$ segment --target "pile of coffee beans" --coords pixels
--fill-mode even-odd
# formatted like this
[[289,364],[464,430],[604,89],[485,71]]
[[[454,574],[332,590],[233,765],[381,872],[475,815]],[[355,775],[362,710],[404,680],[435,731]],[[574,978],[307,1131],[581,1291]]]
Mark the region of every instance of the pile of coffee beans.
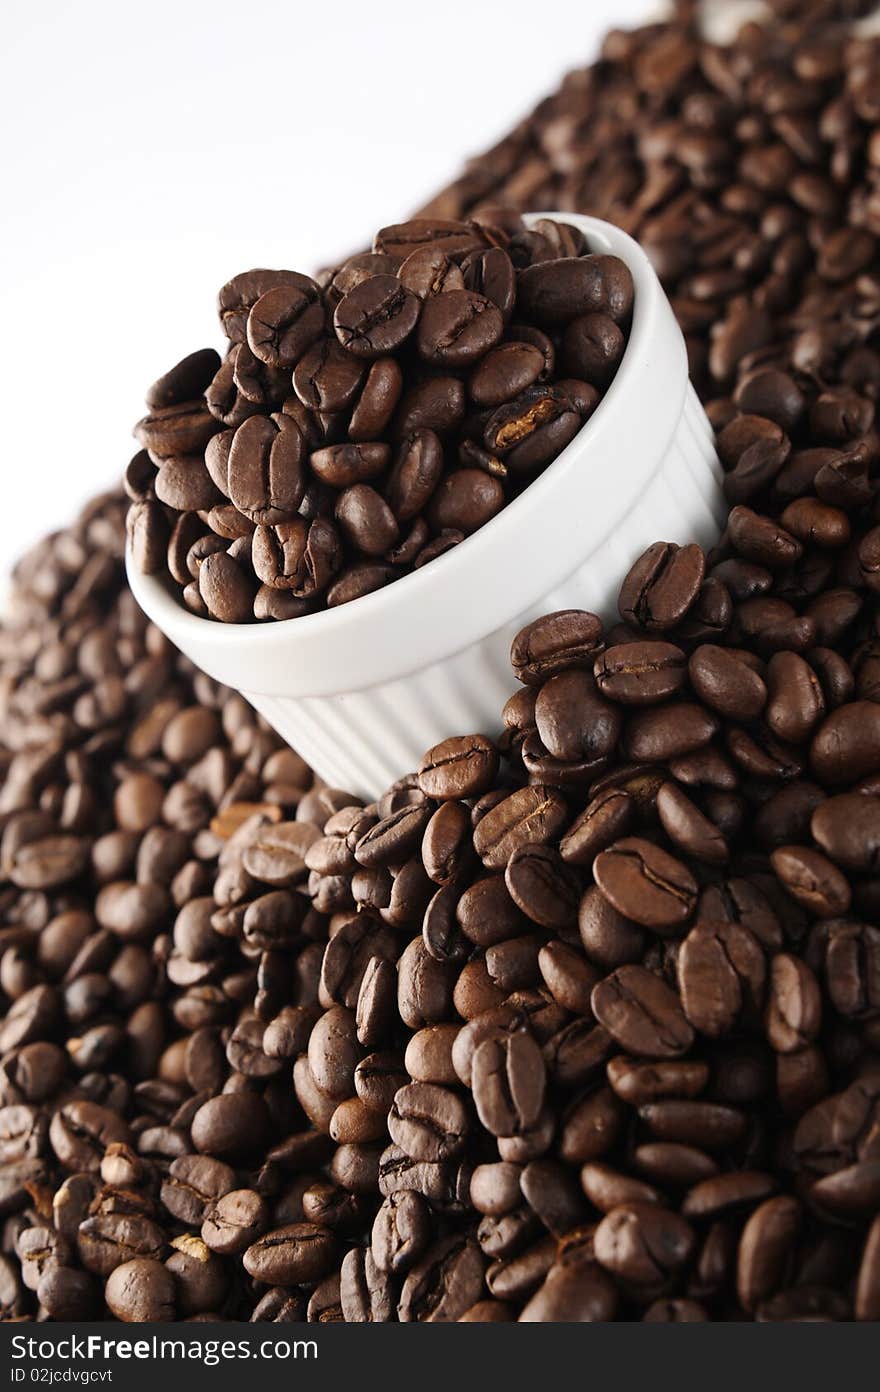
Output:
[[518,635],[510,655],[517,684],[495,731],[447,740],[372,805],[320,784],[240,700],[195,672],[140,615],[123,583],[121,497],[104,498],[21,563],[2,655],[0,1150],[0,1302],[6,1319],[872,1321],[880,1319],[880,518],[878,194],[880,43],[849,36],[850,4],[777,4],[780,17],[721,48],[701,40],[689,5],[675,22],[609,38],[599,63],[572,78],[425,213],[466,222],[479,199],[496,201],[490,225],[513,225],[509,205],[575,206],[626,222],[652,249],[688,335],[695,378],[717,429],[731,513],[715,551],[657,541],[622,579],[617,623],[574,610],[543,617]]
[[582,234],[572,225],[543,218],[530,227],[508,213],[502,227],[475,220],[421,219],[379,230],[370,253],[355,255],[317,281],[297,272],[257,269],[238,275],[220,290],[218,312],[230,345],[223,362],[210,348],[191,354],[148,389],[148,414],[134,430],[142,449],[126,473],[132,553],[141,571],[168,576],[195,614],[227,622],[290,618],[348,602],[377,589],[449,551],[492,518],[559,454],[597,407],[624,354],[634,295],[631,273],[618,257],[590,253]]

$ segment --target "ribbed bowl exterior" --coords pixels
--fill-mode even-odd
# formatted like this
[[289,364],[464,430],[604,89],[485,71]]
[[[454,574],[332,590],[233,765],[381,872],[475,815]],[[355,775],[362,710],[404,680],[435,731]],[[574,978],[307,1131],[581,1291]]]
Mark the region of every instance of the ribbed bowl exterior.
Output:
[[[370,800],[398,778],[416,769],[424,750],[453,734],[498,733],[502,706],[515,687],[508,658],[511,641],[521,627],[540,615],[566,608],[588,609],[614,622],[618,587],[635,558],[653,541],[715,543],[726,513],[711,428],[692,387],[688,386],[678,426],[652,479],[611,534],[583,556],[577,568],[550,591],[536,594],[533,601],[508,623],[442,660],[391,682],[320,696],[291,698],[242,690],[248,700],[327,782]],[[536,538],[535,545],[553,545],[553,537]]]

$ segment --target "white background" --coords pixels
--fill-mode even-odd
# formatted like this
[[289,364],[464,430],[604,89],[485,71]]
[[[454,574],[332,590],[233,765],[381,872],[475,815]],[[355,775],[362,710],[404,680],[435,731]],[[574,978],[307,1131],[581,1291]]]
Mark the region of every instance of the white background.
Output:
[[420,0],[309,0],[83,0],[6,0],[0,68],[2,278],[0,576],[28,544],[68,520],[91,494],[115,481],[135,447],[129,435],[148,383],[187,352],[219,340],[214,296],[228,276],[256,264],[310,270],[362,245],[376,227],[403,217],[458,172],[465,157],[486,147],[557,83],[565,71],[590,59],[607,27],[635,23],[659,8],[650,0],[490,0],[449,0],[429,5]]

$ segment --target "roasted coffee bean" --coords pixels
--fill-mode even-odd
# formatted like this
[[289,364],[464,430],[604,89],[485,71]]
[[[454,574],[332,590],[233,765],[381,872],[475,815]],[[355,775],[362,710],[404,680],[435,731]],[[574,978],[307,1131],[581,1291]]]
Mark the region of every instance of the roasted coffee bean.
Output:
[[414,1191],[402,1190],[385,1198],[380,1206],[373,1224],[371,1244],[372,1257],[378,1271],[396,1274],[407,1272],[426,1250],[430,1242],[431,1228],[430,1209],[424,1198]]
[[161,1192],[162,1204],[174,1217],[187,1224],[199,1225],[203,1222],[205,1211],[213,1202],[232,1190],[235,1186],[235,1173],[229,1166],[208,1156],[194,1155],[184,1155],[172,1161],[166,1178],[162,1181]]
[[768,700],[767,688],[759,673],[726,649],[708,644],[699,647],[693,652],[688,662],[688,676],[695,692],[702,701],[726,718],[739,721],[750,721],[760,716]]
[[109,1276],[105,1292],[106,1303],[115,1317],[124,1322],[166,1321],[173,1319],[175,1311],[175,1281],[172,1272],[156,1260],[148,1258],[135,1258],[116,1267]]
[[880,1247],[880,1221],[875,1218],[869,1231],[860,1263],[855,1298],[855,1315],[857,1320],[863,1321],[876,1320],[880,1306]]
[[539,1048],[527,1034],[519,1033],[500,1039],[485,1039],[475,1050],[472,1066],[472,1086],[475,1104],[482,1124],[494,1136],[513,1136],[534,1127],[540,1115],[544,1097],[545,1077],[544,1062]]
[[821,995],[817,981],[807,965],[799,959],[787,953],[780,953],[771,960],[766,1025],[768,1039],[774,1049],[783,1054],[795,1052],[807,1046],[817,1036],[821,1022]]
[[415,329],[420,313],[419,299],[397,276],[378,274],[363,280],[346,294],[334,310],[334,326],[337,337],[344,348],[358,357],[372,359],[397,350]]
[[645,934],[638,925],[617,911],[598,887],[593,885],[584,893],[579,910],[578,924],[581,941],[589,959],[603,967],[612,968],[641,958],[645,944]]
[[98,1172],[105,1149],[114,1142],[129,1142],[130,1134],[127,1124],[113,1110],[87,1100],[69,1102],[55,1113],[49,1128],[49,1141],[62,1167],[71,1172]]
[[562,342],[562,367],[572,376],[586,381],[599,388],[607,387],[613,379],[624,352],[626,339],[618,324],[607,313],[588,313],[573,320],[566,327]]
[[607,698],[624,705],[654,705],[679,691],[685,683],[687,672],[684,653],[673,644],[657,641],[618,644],[609,648],[595,661],[594,674],[599,689]]
[[483,1261],[476,1244],[456,1236],[449,1236],[438,1241],[412,1268],[404,1281],[398,1307],[398,1318],[402,1321],[448,1322],[456,1320],[479,1299],[483,1290]]
[[159,410],[196,399],[206,388],[220,365],[220,357],[214,349],[208,348],[191,353],[154,382],[145,395],[145,404],[152,410]]
[[557,930],[564,929],[574,922],[578,907],[579,893],[579,882],[576,875],[566,866],[557,852],[544,845],[525,845],[516,849],[508,861],[505,873],[505,882],[512,899],[528,918],[542,927]]
[[197,589],[202,602],[211,616],[223,622],[236,623],[246,622],[252,615],[256,582],[249,579],[245,569],[226,552],[217,552],[208,556],[199,568]]
[[402,260],[416,251],[428,247],[441,250],[453,260],[459,260],[469,253],[479,250],[486,243],[481,229],[473,223],[455,219],[425,218],[414,218],[407,222],[384,227],[377,232],[373,240],[373,251],[395,256]]
[[689,854],[696,860],[716,865],[724,865],[729,857],[729,847],[719,829],[676,784],[670,782],[662,785],[658,792],[656,806],[659,821],[676,848]]
[[197,458],[218,428],[214,418],[201,400],[197,399],[154,410],[134,426],[134,434],[139,443],[156,463],[172,458]]
[[655,1204],[629,1203],[613,1209],[603,1218],[596,1230],[594,1246],[597,1261],[610,1272],[637,1288],[650,1288],[663,1285],[688,1262],[694,1250],[695,1236],[692,1227],[676,1213]]
[[562,859],[570,864],[581,865],[591,864],[596,855],[629,830],[635,817],[635,807],[633,801],[625,791],[611,787],[594,797],[561,838],[559,846]]
[[456,738],[448,740],[428,751],[423,760],[419,773],[419,785],[426,796],[440,800],[479,797],[492,786],[498,767],[498,754],[491,742],[480,734],[469,738]]
[[629,718],[624,739],[624,750],[633,761],[659,763],[694,752],[708,744],[718,729],[718,722],[712,714],[695,703],[680,701],[634,713]]
[[633,921],[661,931],[674,931],[691,917],[696,906],[697,884],[685,865],[652,843],[636,837],[629,837],[615,842],[596,858],[594,869],[596,882],[603,894],[617,911]]
[[515,850],[525,845],[546,843],[558,833],[566,818],[565,804],[560,794],[550,787],[534,785],[518,790],[498,804],[481,819],[474,832],[474,847],[488,869],[504,868]]
[[880,800],[866,794],[841,794],[819,802],[813,811],[809,825],[813,836],[825,853],[838,865],[850,870],[873,871],[880,856]]
[[398,1090],[388,1117],[388,1129],[393,1141],[413,1160],[435,1164],[445,1162],[461,1154],[465,1144],[468,1128],[467,1113],[459,1097],[449,1089],[426,1083],[412,1083]]
[[421,357],[435,366],[460,368],[471,365],[497,344],[503,334],[503,318],[498,306],[481,294],[467,289],[451,291],[429,298],[424,304],[418,325],[417,344]]
[[854,701],[841,706],[826,717],[814,735],[810,749],[810,759],[813,772],[821,784],[834,786],[855,782],[880,770],[880,708],[873,701]]
[[573,670],[560,673],[550,678],[539,692],[535,706],[535,717],[538,734],[544,746],[553,758],[567,764],[577,764],[599,773],[617,744],[622,726],[621,711],[597,695],[595,681],[585,672]]
[[735,1027],[744,1011],[749,1018],[757,1017],[763,1004],[766,982],[766,962],[761,946],[747,928],[737,923],[713,923],[700,920],[683,941],[677,962],[677,973],[683,1009],[691,1024],[702,1033],[714,1037],[725,1035]]
[[241,1091],[236,1093],[226,1093],[208,1100],[198,1110],[192,1120],[192,1140],[197,1149],[205,1154],[238,1157],[258,1152],[266,1140],[269,1130],[269,1116],[263,1099],[255,1093]]
[[655,543],[636,561],[621,587],[619,603],[620,616],[625,623],[654,632],[672,629],[682,620],[696,600],[705,575],[705,557],[700,548],[694,545],[679,547],[671,543]]
[[292,1286],[316,1281],[331,1271],[336,1253],[336,1240],[328,1230],[312,1223],[298,1223],[271,1230],[244,1251],[243,1264],[246,1272],[257,1280],[273,1285]]
[[470,396],[479,408],[495,408],[514,399],[534,384],[543,374],[545,363],[544,356],[539,349],[528,343],[512,341],[500,344],[485,355],[474,370],[469,381]]
[[779,880],[790,896],[818,918],[834,918],[845,914],[850,907],[851,893],[849,883],[835,865],[819,852],[810,847],[782,846],[771,852],[771,863]]
[[585,611],[568,610],[545,616],[524,628],[515,638],[511,647],[511,664],[518,679],[530,686],[541,686],[546,679],[568,668],[591,668],[597,655],[604,646],[602,623],[596,616]]
[[631,313],[634,295],[632,278],[626,266],[617,257],[591,254],[583,257],[564,257],[539,263],[525,268],[518,276],[518,304],[542,328],[557,328],[582,315],[597,313],[608,315],[616,324],[624,323]]
[[335,337],[322,337],[312,344],[299,360],[293,372],[293,388],[303,406],[322,413],[331,413],[340,411],[351,405],[361,385],[364,374],[364,364],[362,359],[342,347]]
[[290,282],[270,288],[254,302],[247,317],[247,343],[253,353],[263,362],[276,369],[293,368],[306,350],[319,336],[324,326],[325,316],[318,288],[308,277],[300,276],[297,283]]
[[627,1051],[646,1058],[674,1058],[687,1052],[693,1041],[693,1033],[674,992],[657,976],[638,965],[621,966],[595,987],[592,996],[592,1007],[595,1017]]
[[391,508],[399,522],[410,522],[426,507],[441,477],[443,470],[443,454],[440,439],[433,429],[417,429],[405,437],[400,445],[387,482],[386,495]]
[[269,1210],[265,1200],[253,1190],[242,1189],[229,1191],[207,1207],[201,1226],[201,1238],[211,1251],[224,1255],[241,1253],[256,1240],[268,1224]]
[[491,414],[483,432],[483,445],[490,455],[500,457],[509,471],[517,475],[533,473],[547,465],[574,437],[580,428],[581,420],[573,407],[572,399],[562,385],[551,386],[537,385],[529,388],[511,402],[503,405]]
[[430,295],[464,288],[464,278],[460,268],[439,245],[430,243],[411,252],[399,267],[397,274],[402,283],[423,301]]
[[741,1306],[751,1313],[783,1284],[785,1274],[802,1219],[801,1205],[796,1198],[782,1195],[765,1200],[750,1216],[740,1238],[737,1256],[737,1292]]

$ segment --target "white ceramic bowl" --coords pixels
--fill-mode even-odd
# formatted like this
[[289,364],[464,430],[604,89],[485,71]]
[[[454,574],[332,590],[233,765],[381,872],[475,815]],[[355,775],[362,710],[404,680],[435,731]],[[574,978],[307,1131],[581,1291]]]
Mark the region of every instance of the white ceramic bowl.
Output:
[[616,377],[592,418],[550,466],[522,494],[473,536],[424,568],[345,606],[288,621],[228,625],[194,616],[157,577],[146,577],[128,563],[130,587],[149,618],[207,674],[241,692],[326,781],[369,799],[418,766],[424,750],[453,733],[497,733],[503,704],[515,686],[509,666],[510,641],[524,624],[552,610],[581,607],[613,620],[619,586],[633,560],[654,540],[713,544],[726,516],[712,431],[688,378],[685,345],[667,298],[645,254],[631,238],[607,222],[567,213],[534,213],[529,220],[556,216],[580,227],[593,250],[624,258],[634,278],[635,296],[630,338]]

